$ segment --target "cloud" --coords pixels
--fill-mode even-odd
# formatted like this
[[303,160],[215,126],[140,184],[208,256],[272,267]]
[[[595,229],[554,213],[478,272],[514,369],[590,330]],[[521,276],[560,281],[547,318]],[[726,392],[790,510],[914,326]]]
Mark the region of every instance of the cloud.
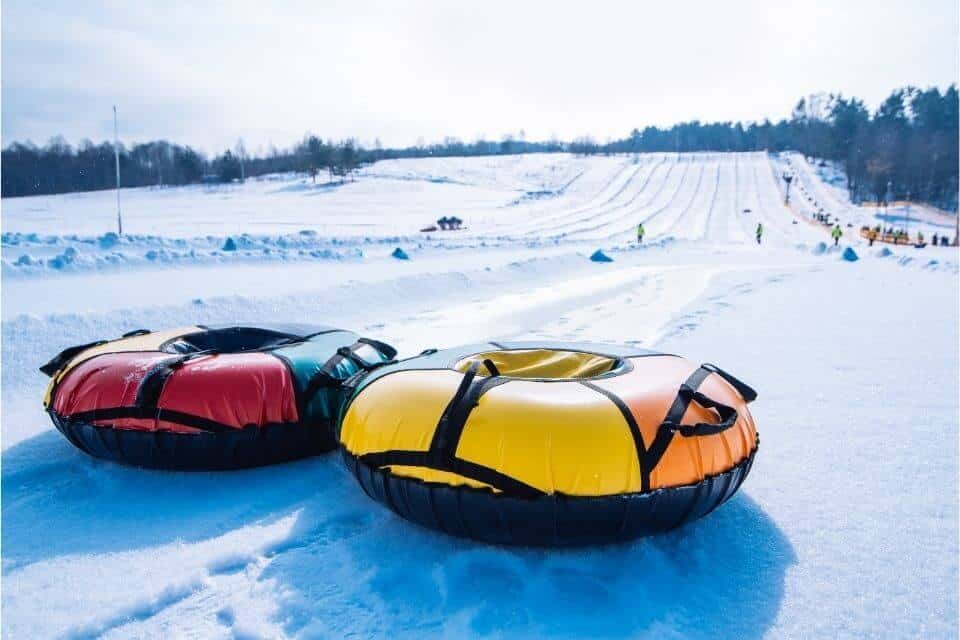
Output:
[[112,103],[120,104],[123,136],[128,139],[167,138],[216,152],[244,136],[249,146],[290,144],[309,130],[326,137],[380,138],[389,145],[451,135],[469,139],[482,132],[491,137],[524,129],[529,138],[623,135],[633,127],[690,119],[723,120],[784,117],[798,98],[813,91],[843,91],[876,103],[894,87],[907,84],[944,86],[958,77],[957,3],[940,0],[923,3],[816,2],[793,6],[758,1],[646,3],[487,2],[478,4],[413,2],[273,3],[102,2],[86,3],[3,1],[3,142],[30,137],[39,143],[60,132],[72,140],[109,138]]

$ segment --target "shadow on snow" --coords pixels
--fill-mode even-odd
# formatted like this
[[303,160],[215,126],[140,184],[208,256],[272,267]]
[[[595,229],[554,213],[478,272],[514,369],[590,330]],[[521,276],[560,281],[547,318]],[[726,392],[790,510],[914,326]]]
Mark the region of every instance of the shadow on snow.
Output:
[[760,637],[774,622],[783,596],[785,571],[796,559],[791,545],[770,517],[743,492],[711,515],[674,532],[623,544],[575,550],[553,550],[492,547],[435,533],[406,522],[367,498],[333,455],[276,467],[225,473],[176,473],[133,469],[89,458],[72,448],[53,430],[11,447],[3,456],[3,525],[4,575],[34,562],[74,554],[94,554],[150,548],[180,540],[188,543],[212,539],[253,522],[263,523],[298,514],[289,536],[260,550],[271,561],[257,579],[277,600],[276,622],[292,635],[340,634],[418,636],[430,631],[457,635],[601,637],[674,634],[689,637]]

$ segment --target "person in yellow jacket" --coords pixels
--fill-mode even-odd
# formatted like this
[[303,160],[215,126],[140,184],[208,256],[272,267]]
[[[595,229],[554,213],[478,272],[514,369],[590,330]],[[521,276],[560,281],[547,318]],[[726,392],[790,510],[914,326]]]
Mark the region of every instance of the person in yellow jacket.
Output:
[[836,224],[831,233],[831,235],[834,240],[834,245],[838,247],[839,239],[842,237],[843,233],[841,229],[839,224]]
[[642,222],[637,225],[637,243],[642,245],[643,238],[645,234],[645,230]]

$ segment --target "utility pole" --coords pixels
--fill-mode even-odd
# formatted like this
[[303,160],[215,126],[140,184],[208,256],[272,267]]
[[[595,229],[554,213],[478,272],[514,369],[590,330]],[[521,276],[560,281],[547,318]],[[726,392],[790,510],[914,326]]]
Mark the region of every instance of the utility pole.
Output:
[[789,204],[789,200],[790,186],[792,182],[793,178],[792,174],[788,172],[784,172],[782,177],[785,182],[785,204]]
[[120,204],[120,176],[119,153],[118,130],[117,108],[115,104],[113,107],[114,117],[114,139],[115,161],[116,185],[117,217],[118,235],[122,235],[122,220]]
[[235,151],[239,162],[241,175],[240,178],[241,183],[245,183],[245,171],[244,162],[246,154],[246,150],[242,138],[239,138],[235,147]]
[[906,207],[905,205],[906,220],[905,225],[907,233],[909,234],[910,216],[910,195],[911,195],[909,191],[907,191],[906,198]]

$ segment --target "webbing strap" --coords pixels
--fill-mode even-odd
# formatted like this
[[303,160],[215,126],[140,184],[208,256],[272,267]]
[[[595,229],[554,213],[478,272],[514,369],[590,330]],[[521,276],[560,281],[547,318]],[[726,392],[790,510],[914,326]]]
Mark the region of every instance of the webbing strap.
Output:
[[475,361],[469,367],[456,391],[441,416],[435,429],[430,448],[430,458],[439,462],[454,457],[458,443],[467,419],[473,407],[467,398],[477,374],[481,362]]
[[[738,416],[734,408],[718,402],[699,392],[698,388],[714,371],[713,365],[703,365],[693,372],[680,387],[677,394],[657,432],[656,436],[648,449],[644,452],[642,466],[647,474],[651,473],[663,457],[675,434],[685,437],[716,435],[730,428],[736,423]],[[719,423],[698,423],[690,425],[681,424],[691,402],[696,402],[704,407],[716,410],[721,420]]]
[[720,423],[698,423],[691,425],[672,423],[666,421],[660,426],[671,429],[685,437],[692,437],[717,434],[728,429],[734,425],[738,417],[737,411],[732,407],[718,402],[710,398],[686,385],[682,385],[677,396],[686,396],[688,404],[694,401],[704,407],[716,410],[721,419]]
[[[524,497],[543,495],[542,491],[489,467],[456,457],[456,453],[466,422],[482,396],[491,389],[508,382],[508,378],[500,377],[496,367],[490,360],[472,362],[439,420],[428,451],[389,450],[361,455],[360,460],[372,466],[406,465],[419,466],[436,470],[452,472],[488,485],[507,494]],[[491,376],[478,380],[477,375],[481,364],[490,371]]]
[[[376,369],[389,364],[394,364],[397,351],[391,346],[380,341],[366,338],[359,338],[353,345],[342,347],[337,350],[308,381],[302,395],[303,402],[305,406],[309,404],[317,393],[323,388],[340,385],[346,389],[368,373]],[[338,364],[345,359],[357,365],[358,371],[350,376],[345,380],[338,379],[333,374]],[[372,347],[386,359],[378,362],[368,362],[355,352],[364,346]]]
[[[341,347],[337,350],[336,355],[349,360],[354,363],[357,367],[365,371],[369,371],[395,362],[396,350],[382,342],[363,338],[359,338],[353,345]],[[358,355],[357,351],[365,346],[371,347],[384,356],[385,360],[370,362]],[[330,359],[326,364],[331,364]]]
[[104,344],[108,342],[107,340],[100,340],[80,345],[73,346],[63,350],[53,358],[38,369],[49,377],[52,377],[73,359],[78,354],[90,348]]
[[397,350],[393,347],[381,341],[373,339],[360,337],[362,338],[358,338],[357,342],[371,346],[380,353],[388,360],[392,360],[396,358]]
[[542,491],[519,480],[489,467],[457,458],[441,461],[431,460],[429,452],[423,451],[391,450],[360,455],[358,460],[374,468],[380,468],[394,465],[405,466],[415,466],[450,472],[493,487],[510,496],[532,498],[544,495]]
[[170,376],[187,362],[202,356],[213,355],[213,351],[200,351],[170,358],[158,363],[145,374],[140,383],[136,395],[135,406],[142,407],[156,407],[163,389]]
[[174,423],[200,430],[218,433],[238,430],[237,428],[210,419],[179,411],[151,406],[120,406],[94,409],[60,417],[67,422],[77,422],[91,424],[95,422],[122,419],[127,418],[153,420]]
[[708,363],[704,363],[701,367],[719,375],[729,384],[735,388],[738,393],[742,396],[747,403],[753,402],[758,396],[757,391],[742,381],[715,365]]

